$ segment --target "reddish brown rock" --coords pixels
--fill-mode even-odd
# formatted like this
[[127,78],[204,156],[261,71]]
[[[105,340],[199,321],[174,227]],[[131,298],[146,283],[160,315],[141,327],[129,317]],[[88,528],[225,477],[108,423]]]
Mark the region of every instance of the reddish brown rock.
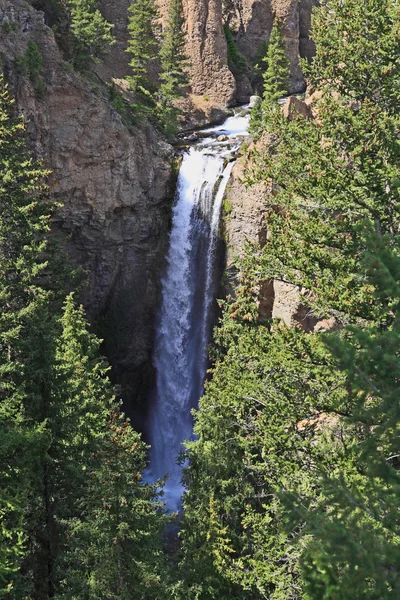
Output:
[[291,121],[297,117],[300,116],[304,118],[312,118],[312,112],[309,105],[305,102],[301,100],[294,96],[290,96],[282,107],[282,113],[285,118],[289,121]]

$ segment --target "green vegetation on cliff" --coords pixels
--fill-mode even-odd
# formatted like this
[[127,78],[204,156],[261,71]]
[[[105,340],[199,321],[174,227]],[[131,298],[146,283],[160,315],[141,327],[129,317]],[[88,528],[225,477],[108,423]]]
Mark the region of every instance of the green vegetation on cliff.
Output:
[[240,52],[238,48],[231,29],[228,23],[224,23],[224,32],[227,46],[228,60],[228,64],[231,71],[236,75],[246,73],[247,69],[247,63],[245,58]]
[[74,52],[74,61],[76,65],[81,68],[87,65],[90,59],[95,60],[103,56],[109,48],[115,41],[112,35],[113,25],[106,21],[98,9],[98,4],[97,0],[68,0],[68,9],[70,13],[70,28],[73,35],[72,41]]
[[[125,418],[108,377],[110,369],[100,355],[100,342],[89,330],[83,311],[70,291],[75,279],[49,234],[53,208],[45,182],[49,173],[28,154],[24,120],[18,118],[6,84],[0,82],[0,597],[15,600],[397,600],[400,596],[400,405],[398,400],[400,324],[400,111],[400,0],[332,0],[315,11],[312,34],[318,50],[314,62],[305,68],[310,90],[315,90],[309,119],[293,112],[286,119],[275,102],[285,88],[287,68],[278,27],[270,40],[262,110],[254,132],[268,132],[266,148],[254,150],[246,184],[272,183],[273,193],[265,198],[267,237],[264,247],[247,246],[234,296],[221,303],[222,314],[212,350],[213,369],[195,418],[196,439],[187,443],[186,490],[178,540],[164,548],[170,517],[163,513],[157,486],[142,483],[147,448]],[[149,103],[163,127],[176,117],[174,102],[185,84],[181,1],[173,0],[163,38],[160,87],[150,83],[150,60],[157,42],[154,33],[155,4],[138,0],[131,10],[132,87]],[[272,279],[306,288],[309,313],[319,327],[293,326],[259,315],[259,285]],[[35,84],[41,77],[41,57],[33,43],[20,64]],[[75,35],[90,47],[96,33],[82,15]],[[108,44],[109,27],[100,21],[100,41]],[[69,5],[96,14],[93,2]]]
[[177,130],[177,122],[179,111],[176,106],[176,100],[182,96],[183,89],[188,82],[187,76],[185,72],[187,61],[185,54],[185,37],[182,0],[171,0],[167,25],[163,35],[163,40],[160,52],[161,66],[161,73],[160,77],[161,83],[159,90],[161,113],[161,119],[164,131],[169,135],[174,135]]
[[290,65],[286,55],[285,45],[282,35],[282,27],[279,22],[275,22],[272,29],[265,56],[259,60],[263,83],[262,99],[256,102],[251,112],[249,131],[252,135],[257,136],[266,128],[269,115],[275,110],[279,110],[277,103],[279,99],[287,95],[289,88]]
[[149,93],[153,88],[149,74],[149,70],[150,64],[158,47],[157,41],[155,37],[154,26],[154,22],[158,15],[157,7],[154,0],[137,0],[130,5],[129,12],[129,38],[127,50],[131,58],[130,63],[133,73],[128,79],[130,85],[133,91],[145,95]]
[[141,484],[141,472],[145,465],[146,447],[121,413],[108,377],[108,367],[99,355],[100,341],[89,332],[82,308],[76,306],[73,296],[65,291],[75,280],[47,239],[52,209],[44,181],[48,173],[30,157],[25,147],[24,120],[13,117],[13,107],[7,87],[1,79],[0,112],[0,370],[0,483],[0,596],[18,600],[22,598],[95,599],[117,597],[122,599],[163,597],[164,578],[161,533],[167,522],[157,498],[156,487]]
[[[182,564],[188,597],[272,599],[394,599],[400,595],[399,479],[399,445],[400,413],[396,393],[398,385],[399,232],[399,152],[400,2],[369,0],[334,0],[316,10],[312,29],[318,56],[306,70],[310,88],[319,90],[313,105],[314,120],[292,115],[288,121],[278,109],[268,114],[269,145],[254,155],[247,182],[273,181],[275,194],[266,199],[267,241],[263,249],[249,248],[241,266],[241,279],[234,299],[227,300],[216,336],[215,365],[196,417],[197,440],[187,445],[190,464],[185,475],[188,490],[184,498]],[[258,291],[260,283],[272,279],[290,282],[308,289],[309,312],[333,331],[322,333],[291,329],[278,322],[259,318]]]
[[[181,96],[187,81],[185,70],[187,62],[185,55],[185,38],[182,0],[170,0],[167,23],[161,34],[161,42],[158,41],[159,36],[156,20],[159,15],[154,0],[136,0],[130,7],[128,52],[131,56],[130,64],[133,74],[128,79],[131,89],[135,92],[136,100],[134,110],[137,114],[147,116],[169,137],[173,138],[177,131],[179,112],[176,102]],[[159,52],[160,62],[159,74],[154,67],[154,57]]]

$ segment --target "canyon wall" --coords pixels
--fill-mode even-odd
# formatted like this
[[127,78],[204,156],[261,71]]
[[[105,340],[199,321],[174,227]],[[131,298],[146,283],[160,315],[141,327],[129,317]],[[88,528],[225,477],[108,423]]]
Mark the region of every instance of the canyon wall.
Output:
[[[167,247],[171,200],[171,172],[172,148],[162,140],[152,127],[128,128],[108,101],[108,89],[99,81],[98,85],[81,77],[62,58],[55,42],[52,30],[44,24],[44,15],[21,0],[2,0],[0,4],[0,58],[5,75],[15,96],[19,113],[25,117],[30,142],[35,153],[52,172],[50,179],[50,191],[52,199],[63,204],[54,217],[54,234],[63,239],[71,258],[87,271],[88,283],[82,298],[90,319],[105,338],[105,348],[114,368],[115,379],[124,386],[126,397],[137,395],[150,364],[155,310],[159,303],[161,271]],[[36,42],[43,59],[43,77],[46,93],[39,99],[29,78],[18,72],[15,59],[24,55],[29,40]]]
[[[227,254],[226,280],[228,293],[234,294],[237,274],[237,262],[243,254],[246,241],[258,246],[263,247],[269,235],[268,227],[267,208],[269,200],[273,198],[273,182],[267,181],[259,183],[250,187],[246,184],[246,180],[251,173],[254,163],[254,154],[265,151],[270,142],[270,136],[266,134],[258,141],[249,145],[236,163],[232,173],[231,181],[227,190],[224,202],[224,233],[226,242]],[[289,327],[296,326],[308,331],[318,327],[318,320],[311,314],[307,305],[308,291],[284,281],[274,280],[263,281],[258,290],[259,312],[265,318],[273,318],[282,319]],[[309,106],[296,99],[296,108],[300,109],[304,106],[304,111],[310,110]],[[291,98],[283,108],[284,115],[290,115]]]
[[299,63],[299,56],[310,59],[313,55],[315,50],[309,36],[311,24],[312,8],[318,4],[318,0],[231,0],[227,5],[224,17],[230,21],[232,28],[238,32],[236,38],[239,49],[252,64],[264,41],[268,43],[274,19],[278,19],[282,25],[283,35],[285,42],[287,56],[290,62],[291,74],[291,92],[303,91],[305,86],[304,79]]
[[[134,126],[126,124],[111,104],[107,84],[114,83],[128,95],[125,79],[130,72],[129,55],[125,52],[128,38],[128,10],[131,0],[99,0],[99,6],[104,16],[113,23],[116,42],[107,56],[95,66],[89,78],[78,75],[64,58],[51,29],[54,3],[46,0],[0,0],[0,57],[2,68],[16,98],[18,111],[25,116],[31,147],[51,170],[50,189],[52,198],[63,205],[54,217],[54,234],[62,238],[72,259],[87,271],[88,283],[82,297],[90,319],[105,339],[105,348],[114,368],[115,379],[124,387],[126,397],[137,397],[151,368],[154,318],[160,299],[160,279],[167,249],[172,196],[171,164],[174,156],[173,150],[150,125]],[[239,11],[235,0],[230,1],[229,12],[222,0],[182,0],[187,31],[187,54],[190,65],[190,84],[184,104],[187,126],[222,118],[227,108],[239,101],[246,101],[251,91],[246,78],[237,82],[229,69],[223,23],[228,18],[237,34],[237,44],[251,64],[261,41],[268,40],[275,12],[281,18],[285,28],[285,37],[292,68],[293,90],[304,85],[297,59],[299,48],[304,55],[311,55],[313,50],[308,37],[311,10],[316,0],[242,0]],[[231,185],[242,208],[236,202],[231,218],[228,235],[239,238],[233,244],[240,248],[240,237],[251,233],[258,204],[253,204],[250,216],[247,211],[253,193],[238,189],[238,175]],[[18,70],[16,60],[24,55],[29,39],[36,43],[43,59],[44,96],[38,99],[31,79]],[[160,28],[165,27],[168,15],[169,0],[158,0],[160,12]],[[156,56],[153,67],[157,77],[158,61]],[[238,163],[235,172],[244,167]]]
[[[182,0],[187,32],[187,42],[186,51],[190,66],[189,73],[190,86],[185,110],[189,114],[188,121],[193,120],[194,113],[199,112],[197,119],[201,123],[201,112],[205,115],[206,120],[217,120],[223,110],[237,102],[247,102],[253,91],[247,74],[236,75],[236,81],[228,66],[227,46],[222,24],[229,22],[233,30],[238,48],[248,61],[249,75],[257,53],[264,42],[268,42],[275,17],[282,23],[285,43],[291,71],[290,88],[291,93],[304,91],[305,84],[299,61],[299,56],[310,58],[314,55],[314,46],[309,37],[312,8],[318,4],[318,0],[231,0],[227,2],[220,0]],[[168,16],[169,0],[157,0],[161,16],[161,25],[165,26]]]

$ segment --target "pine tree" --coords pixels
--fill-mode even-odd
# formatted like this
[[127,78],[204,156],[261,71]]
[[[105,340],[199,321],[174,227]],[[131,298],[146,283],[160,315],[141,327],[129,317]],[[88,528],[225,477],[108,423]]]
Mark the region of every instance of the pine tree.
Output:
[[0,82],[0,210],[2,217],[0,221],[0,397],[0,434],[2,441],[0,478],[2,482],[0,508],[2,514],[1,543],[1,589],[14,593],[14,579],[26,551],[26,525],[24,516],[27,512],[30,492],[38,463],[46,451],[49,441],[44,424],[38,420],[32,422],[26,412],[27,391],[25,381],[27,354],[24,344],[30,325],[50,293],[41,286],[47,263],[43,258],[46,247],[45,234],[49,229],[50,207],[46,201],[43,180],[48,173],[32,160],[25,149],[24,122],[13,117],[13,104],[7,87],[1,77]]
[[348,427],[359,428],[361,435],[347,437],[341,459],[333,470],[319,474],[321,482],[321,500],[315,508],[305,494],[299,495],[292,501],[296,516],[301,515],[313,540],[303,553],[302,562],[306,593],[312,598],[342,598],[348,600],[361,596],[366,599],[387,600],[398,597],[400,592],[400,575],[397,568],[400,558],[399,512],[400,504],[399,444],[400,418],[398,396],[398,371],[400,277],[399,240],[393,245],[393,240],[376,232],[371,224],[364,234],[367,249],[364,264],[374,290],[373,297],[381,312],[380,323],[364,328],[354,326],[347,328],[344,335],[326,336],[326,344],[337,361],[337,368],[346,375],[348,394],[353,405]]
[[142,485],[139,475],[145,464],[146,448],[127,422],[114,401],[114,390],[107,376],[108,367],[99,356],[100,341],[89,332],[82,308],[76,308],[72,294],[67,298],[60,318],[60,300],[65,294],[64,268],[55,257],[47,240],[51,207],[43,180],[47,174],[27,153],[23,120],[11,118],[12,104],[3,82],[0,97],[0,276],[0,485],[1,546],[0,553],[0,596],[8,596],[10,600],[58,598],[112,598],[118,589],[121,597],[132,598],[132,588],[138,588],[137,598],[163,597],[165,585],[161,537],[166,521],[154,486]]
[[[310,85],[323,93],[314,108],[317,118],[306,120],[299,116],[288,122],[278,109],[269,111],[266,126],[274,135],[264,153],[256,156],[247,182],[273,181],[275,193],[265,200],[269,236],[264,248],[250,248],[241,263],[242,281],[235,298],[228,301],[216,336],[215,365],[196,419],[197,440],[189,444],[183,529],[183,569],[190,565],[192,573],[206,564],[204,598],[226,592],[227,596],[280,599],[393,598],[398,597],[398,404],[395,400],[398,356],[397,312],[398,308],[399,147],[395,132],[399,131],[399,64],[396,58],[399,46],[399,2],[369,0],[365,2],[333,0],[316,11],[312,32],[317,44],[316,61],[307,68]],[[257,308],[257,288],[270,278],[291,282],[309,290],[310,313],[317,317],[333,317],[337,325],[351,325],[335,335],[310,334],[261,319]]]
[[131,5],[129,9],[130,14],[128,27],[129,33],[129,37],[128,46],[126,51],[131,55],[130,65],[133,71],[132,75],[127,78],[132,90],[145,98],[149,98],[149,93],[152,89],[152,85],[148,73],[150,61],[153,59],[158,46],[154,33],[154,21],[158,16],[158,12],[154,0],[135,0]]
[[289,62],[286,55],[285,45],[282,34],[282,27],[279,22],[275,22],[271,32],[267,54],[265,59],[266,69],[263,75],[263,100],[265,107],[275,102],[287,94],[289,85]]
[[171,0],[169,9],[168,22],[165,30],[163,33],[163,40],[160,53],[161,63],[161,73],[160,77],[161,83],[159,90],[160,101],[161,105],[161,117],[163,124],[164,131],[169,135],[174,135],[177,128],[177,119],[179,112],[174,103],[182,94],[183,88],[188,82],[185,72],[187,61],[185,54],[185,41],[184,20],[182,10],[182,0]]
[[239,76],[247,72],[247,62],[244,56],[240,52],[238,48],[231,29],[228,22],[224,24],[224,31],[227,48],[228,61],[228,65],[230,69],[234,75]]
[[[55,510],[60,529],[60,555],[58,563],[58,597],[63,599],[98,598],[112,598],[115,594],[122,599],[162,597],[168,566],[164,565],[161,543],[162,531],[168,522],[157,499],[156,486],[146,486],[141,481],[141,471],[145,468],[146,447],[120,411],[119,405],[114,399],[114,390],[107,376],[110,367],[99,356],[100,341],[88,330],[82,307],[76,307],[72,294],[66,300],[61,320],[62,330],[57,349],[57,405],[62,407],[58,433],[54,440],[54,447],[58,468],[52,480],[58,484],[53,495],[64,500]],[[160,576],[164,566],[164,580]]]
[[282,34],[282,27],[279,22],[275,22],[272,29],[266,54],[264,58],[261,62],[265,64],[265,69],[262,76],[263,80],[263,95],[261,105],[257,103],[251,112],[250,131],[253,135],[259,133],[266,124],[266,121],[271,110],[277,109],[277,101],[281,98],[287,95],[289,88],[290,66],[286,54],[285,46]]
[[68,0],[68,6],[70,13],[70,27],[74,37],[73,40],[74,60],[75,64],[78,68],[85,68],[90,60],[96,60],[104,55],[111,45],[115,43],[112,33],[113,25],[106,21],[98,9],[98,5],[97,0]]

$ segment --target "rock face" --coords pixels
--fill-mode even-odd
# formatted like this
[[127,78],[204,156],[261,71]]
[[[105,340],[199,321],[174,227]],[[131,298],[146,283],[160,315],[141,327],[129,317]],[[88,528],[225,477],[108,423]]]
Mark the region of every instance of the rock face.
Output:
[[113,32],[116,42],[104,59],[96,69],[103,78],[108,81],[114,78],[123,79],[131,72],[129,66],[130,58],[126,51],[128,39],[128,10],[133,0],[99,0],[99,7],[103,15],[108,21],[114,25]]
[[275,17],[282,23],[287,55],[291,66],[291,93],[303,91],[305,86],[304,78],[299,65],[299,55],[306,58],[311,58],[315,50],[314,46],[309,37],[312,8],[318,4],[318,0],[240,0],[234,3],[235,11],[228,14],[234,28],[238,30],[237,42],[241,52],[252,62],[264,41],[268,42]]
[[[189,114],[188,121],[216,120],[223,115],[223,110],[235,103],[247,102],[254,91],[246,74],[236,75],[236,81],[228,66],[227,47],[222,23],[228,21],[236,32],[236,39],[239,49],[252,65],[264,41],[268,42],[275,16],[282,22],[287,54],[291,68],[291,93],[305,90],[304,78],[299,65],[299,55],[309,58],[314,54],[314,48],[309,36],[312,8],[318,4],[317,0],[233,0],[224,4],[221,0],[182,0],[187,32],[187,41],[186,52],[191,66],[189,71],[190,87],[188,97],[184,109]],[[169,0],[157,0],[161,17],[161,25],[165,26],[168,16]],[[104,4],[110,0],[101,0]]]
[[[171,198],[170,181],[172,148],[160,140],[152,128],[129,130],[107,100],[107,90],[100,85],[97,89],[74,72],[61,58],[51,30],[44,23],[43,15],[21,0],[2,0],[0,4],[0,55],[6,76],[16,97],[18,108],[28,123],[29,138],[35,151],[52,171],[50,182],[51,197],[63,205],[55,216],[54,232],[64,239],[69,255],[88,272],[88,284],[83,296],[83,301],[92,322],[104,324],[105,349],[112,361],[117,380],[124,385],[127,396],[137,394],[148,367],[153,338],[154,313],[159,301],[160,273],[167,248]],[[15,58],[24,54],[29,39],[35,41],[43,58],[43,76],[47,91],[42,99],[37,98],[29,78],[18,74],[15,68]],[[6,20],[12,29],[1,27]]]
[[[234,77],[228,67],[227,48],[223,27],[222,6],[222,0],[183,0],[183,12],[185,20],[187,37],[186,52],[189,64],[189,73],[191,92],[195,97],[208,98],[215,106],[225,108],[236,101],[236,86]],[[166,24],[168,17],[169,0],[157,0],[162,26]]]
[[[272,193],[271,187],[266,183],[255,185],[249,188],[244,183],[245,171],[251,167],[251,158],[242,157],[236,164],[232,174],[232,180],[227,192],[225,203],[229,208],[229,214],[225,216],[225,232],[227,244],[227,273],[229,285],[229,292],[234,292],[237,270],[235,266],[236,259],[241,256],[246,240],[263,246],[268,236],[268,225],[265,217],[266,207],[266,197]],[[296,286],[282,281],[275,280],[262,282],[259,291],[259,310],[264,318],[276,318],[281,319],[289,326],[299,326],[308,331],[312,330],[317,321],[309,312],[307,305],[307,291]]]
[[[227,245],[227,273],[229,285],[229,291],[234,293],[237,270],[235,265],[236,259],[242,255],[246,240],[259,245],[263,246],[268,238],[268,220],[266,216],[266,209],[268,198],[274,194],[272,182],[264,182],[250,187],[246,186],[246,173],[251,171],[254,151],[261,152],[267,148],[271,140],[267,134],[256,143],[250,146],[249,151],[237,161],[232,174],[232,179],[227,191],[225,199],[225,233]],[[318,321],[308,308],[307,304],[308,290],[283,281],[271,280],[262,282],[259,289],[259,312],[265,318],[274,318],[281,319],[290,327],[295,326],[300,327],[307,331],[311,331],[317,326]],[[290,97],[281,110],[288,119],[292,118],[292,109],[305,118],[310,118],[312,114],[310,105],[296,99],[295,104]]]

